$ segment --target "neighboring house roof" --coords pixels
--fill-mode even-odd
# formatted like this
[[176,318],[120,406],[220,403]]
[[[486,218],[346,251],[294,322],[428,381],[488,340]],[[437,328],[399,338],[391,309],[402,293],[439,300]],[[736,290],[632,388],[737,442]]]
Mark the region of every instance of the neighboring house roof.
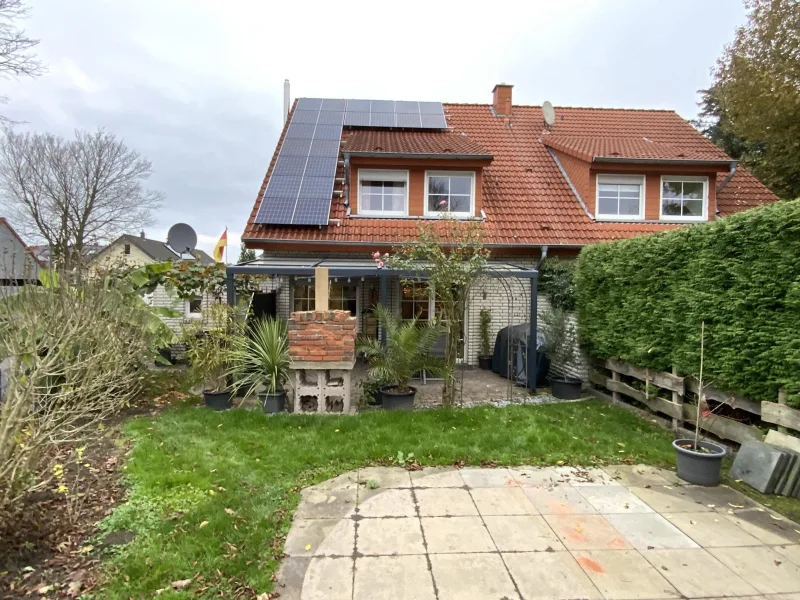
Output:
[[5,217],[0,217],[0,226],[4,226],[19,243],[33,260],[41,267],[46,267],[46,265],[40,258],[34,250],[34,247],[27,246],[24,241]]
[[[547,245],[579,246],[674,228],[675,224],[657,223],[596,222],[587,214],[543,139],[568,141],[587,157],[618,150],[635,156],[673,156],[674,149],[690,157],[700,156],[726,163],[732,160],[674,111],[557,107],[555,125],[545,129],[541,107],[514,105],[508,124],[486,104],[444,104],[449,133],[426,135],[420,132],[372,131],[345,132],[345,149],[377,147],[406,150],[416,148],[431,149],[443,135],[450,141],[460,137],[491,154],[494,159],[483,169],[482,207],[486,217],[484,224],[485,242],[492,246]],[[255,218],[289,124],[288,119],[259,192],[243,235],[245,241],[275,241],[361,245],[396,244],[414,237],[417,231],[417,219],[349,218],[342,196],[332,199],[329,226],[257,225]],[[777,200],[776,196],[742,168],[723,186],[730,169],[720,167],[717,176],[717,206],[721,215]],[[589,145],[575,145],[585,138],[607,140]],[[341,167],[336,177],[345,176]]]
[[[98,253],[98,257],[104,251],[118,244],[129,244],[134,245],[148,256],[155,261],[164,261],[187,260],[185,257],[181,258],[174,252],[162,241],[150,239],[139,236],[127,234],[123,234],[113,242]],[[208,265],[215,264],[213,258],[201,250],[197,249],[194,252],[195,257],[201,264]]]
[[[31,246],[32,251],[42,265],[51,265],[51,254],[50,247],[46,245]],[[91,244],[84,246],[81,252],[81,257],[84,263],[89,261],[96,255],[103,250],[105,246],[94,244]]]
[[465,134],[457,134],[446,132],[367,130],[344,131],[343,137],[345,141],[343,148],[344,154],[375,156],[385,155],[414,157],[431,156],[446,158],[461,156],[473,159],[492,158],[492,155],[479,144]]
[[719,151],[710,151],[710,149],[690,150],[672,144],[655,142],[646,137],[594,137],[542,135],[542,142],[547,146],[588,162],[609,160],[644,161],[695,163],[711,163],[725,165],[731,164],[732,160]]

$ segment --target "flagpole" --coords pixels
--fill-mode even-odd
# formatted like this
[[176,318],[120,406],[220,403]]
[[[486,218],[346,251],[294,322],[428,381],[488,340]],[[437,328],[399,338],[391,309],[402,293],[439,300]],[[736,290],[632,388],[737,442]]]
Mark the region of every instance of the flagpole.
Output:
[[225,262],[227,266],[227,250],[228,246],[227,233],[227,225],[225,229],[226,238],[225,243],[226,241],[225,250]]

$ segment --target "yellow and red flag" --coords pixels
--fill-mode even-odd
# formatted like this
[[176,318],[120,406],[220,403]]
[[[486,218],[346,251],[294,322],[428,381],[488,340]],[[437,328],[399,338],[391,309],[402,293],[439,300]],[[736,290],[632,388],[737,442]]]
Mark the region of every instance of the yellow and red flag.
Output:
[[226,248],[228,244],[227,237],[227,228],[226,228],[216,245],[213,251],[213,257],[216,262],[223,262],[223,254],[224,248]]

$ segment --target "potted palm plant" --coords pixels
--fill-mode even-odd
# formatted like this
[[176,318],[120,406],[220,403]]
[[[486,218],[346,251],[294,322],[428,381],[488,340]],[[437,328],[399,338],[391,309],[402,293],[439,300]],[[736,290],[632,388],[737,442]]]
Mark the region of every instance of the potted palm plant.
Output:
[[[543,351],[548,357],[552,364],[558,365],[563,368],[573,363],[576,357],[576,348],[575,343],[576,339],[574,326],[571,322],[568,313],[562,309],[554,307],[544,312],[541,318],[544,337]],[[579,378],[563,375],[553,375],[549,377],[553,396],[562,399],[577,399],[581,397],[581,382]]]
[[490,346],[489,327],[492,320],[492,314],[490,309],[483,308],[480,312],[480,353],[478,357],[479,367],[484,370],[491,370],[492,366],[492,356]]
[[264,318],[255,321],[245,335],[240,336],[235,340],[231,356],[231,368],[230,373],[234,381],[233,386],[235,390],[246,389],[245,398],[256,392],[265,413],[283,413],[286,403],[286,391],[285,386],[288,380],[290,363],[286,322],[282,319]]
[[416,318],[410,321],[403,322],[399,317],[381,305],[376,308],[376,313],[380,326],[386,331],[386,343],[364,335],[359,336],[356,347],[358,352],[363,353],[369,365],[369,374],[372,378],[392,383],[381,388],[383,408],[389,410],[409,410],[413,408],[416,389],[408,384],[416,373],[425,371],[435,376],[444,376],[447,372],[442,358],[430,355],[431,349],[444,331],[442,327],[436,324],[418,322]]
[[203,318],[184,326],[183,334],[187,349],[187,356],[190,362],[190,371],[194,380],[202,383],[202,389],[205,405],[213,410],[224,410],[232,406],[231,393],[228,389],[228,373],[232,347],[237,334],[238,320],[234,309],[223,304],[215,303],[208,308]]

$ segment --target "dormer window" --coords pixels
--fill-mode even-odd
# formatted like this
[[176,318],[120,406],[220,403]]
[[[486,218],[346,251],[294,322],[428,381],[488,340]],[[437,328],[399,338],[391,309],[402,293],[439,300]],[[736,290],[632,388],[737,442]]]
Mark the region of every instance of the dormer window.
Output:
[[359,214],[381,216],[404,216],[408,214],[408,186],[409,172],[405,170],[366,170],[360,169],[358,173],[359,180],[358,201],[358,208]]
[[425,215],[430,216],[448,214],[458,217],[470,217],[474,215],[475,177],[474,172],[456,171],[426,171],[425,204]]
[[708,177],[674,176],[663,176],[661,183],[661,220],[695,221],[706,220],[706,209],[708,198]]
[[601,220],[644,220],[644,199],[645,177],[638,175],[624,175],[620,176],[598,175],[597,180],[596,219]]

